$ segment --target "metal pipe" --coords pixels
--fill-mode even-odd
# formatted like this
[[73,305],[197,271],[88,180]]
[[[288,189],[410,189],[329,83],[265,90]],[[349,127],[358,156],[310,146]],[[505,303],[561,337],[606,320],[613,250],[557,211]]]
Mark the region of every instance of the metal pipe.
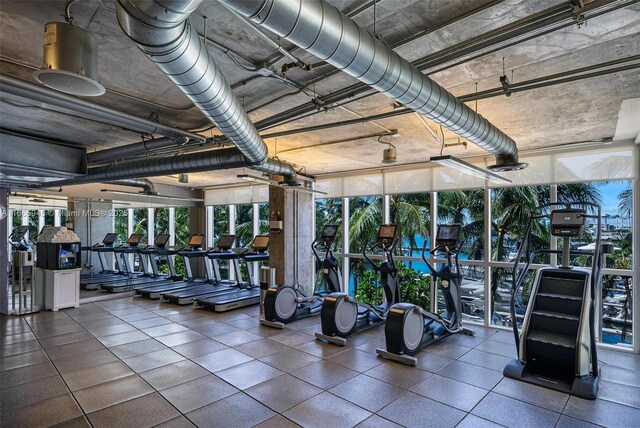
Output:
[[265,0],[258,2],[243,2],[231,0],[220,0],[241,14],[288,41],[297,45],[395,100],[424,115],[497,156],[501,163],[518,163],[517,146],[513,140],[413,66],[384,43],[359,26],[333,6],[322,0],[311,2],[300,0]]
[[[213,59],[200,37],[187,19],[192,12],[199,6],[202,0],[191,0],[180,2],[172,2],[165,0],[116,0],[116,14],[119,24],[123,30],[149,59],[176,84],[181,91],[233,142],[249,164],[262,171],[272,169],[265,165],[268,160],[268,149]],[[289,178],[295,177],[295,172],[290,165],[281,163],[278,168]]]
[[66,0],[64,10],[64,17],[66,22],[70,24],[72,24],[73,18],[73,16],[71,12],[71,7],[74,3],[78,1],[79,0]]
[[143,189],[143,193],[152,195],[157,193],[155,189],[155,185],[147,178],[130,178],[128,179],[124,179],[109,181],[108,183],[115,185],[122,186],[135,187],[139,187]]
[[38,85],[34,84],[4,74],[0,76],[0,92],[73,111],[105,123],[139,131],[162,135],[174,138],[185,137],[198,141],[206,141],[205,137],[186,131],[146,119],[137,117],[121,111],[117,110]]

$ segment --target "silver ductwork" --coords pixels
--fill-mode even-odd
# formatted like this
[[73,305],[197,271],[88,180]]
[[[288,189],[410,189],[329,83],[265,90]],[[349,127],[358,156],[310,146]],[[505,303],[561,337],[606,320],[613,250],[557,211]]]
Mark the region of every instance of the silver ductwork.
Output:
[[305,0],[257,0],[253,1],[231,0],[220,0],[221,3],[255,23],[303,49],[385,94],[397,102],[421,113],[455,133],[495,155],[502,170],[518,169],[524,166],[518,163],[518,150],[513,140],[454,96],[418,70],[415,66],[392,50],[388,45],[371,34],[324,0],[309,1]]
[[[274,162],[268,162],[268,149],[213,59],[198,34],[187,19],[203,0],[172,1],[168,0],[116,0],[116,13],[119,24],[124,31],[162,72],[166,74],[178,87],[238,148],[252,168],[264,172],[273,173]],[[295,172],[290,165],[279,163],[277,168],[290,178],[295,177]]]
[[124,179],[111,181],[107,182],[107,183],[115,185],[133,187],[139,187],[143,189],[141,193],[149,195],[156,195],[157,192],[153,183],[149,179],[143,178],[132,178],[128,179]]
[[[250,165],[245,156],[236,148],[231,148],[164,157],[151,157],[136,161],[117,163],[89,169],[88,175],[72,179],[49,183],[44,187],[59,187],[99,182],[119,180],[148,177],[167,175],[178,173],[192,173],[244,167],[249,167]],[[269,158],[263,165],[264,169],[273,174],[286,176],[292,166]]]

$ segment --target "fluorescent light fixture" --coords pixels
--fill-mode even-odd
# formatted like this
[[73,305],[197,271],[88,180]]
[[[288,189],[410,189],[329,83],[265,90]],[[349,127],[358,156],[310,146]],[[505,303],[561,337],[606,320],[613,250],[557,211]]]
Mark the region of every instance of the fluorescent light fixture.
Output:
[[238,174],[237,177],[250,182],[259,181],[271,184],[272,185],[277,185],[278,183],[277,181],[269,179],[268,177],[258,176],[260,175],[244,174]]
[[455,169],[463,173],[477,177],[495,183],[511,183],[511,180],[489,171],[478,167],[455,157],[450,155],[441,156],[431,157],[430,161],[441,165]]
[[101,189],[101,192],[106,192],[114,194],[128,195],[137,196],[143,196],[147,198],[167,199],[171,199],[183,201],[202,202],[205,200],[201,198],[190,198],[174,196],[165,195],[149,194],[133,192],[122,191],[113,189]]
[[315,179],[308,177],[301,176],[297,176],[298,179],[301,179],[303,184],[299,186],[284,185],[278,182],[279,181],[272,180],[266,177],[249,174],[238,174],[237,177],[238,178],[252,182],[258,181],[267,183],[272,186],[299,191],[307,193],[313,193],[317,194],[326,195],[327,193],[310,188]]

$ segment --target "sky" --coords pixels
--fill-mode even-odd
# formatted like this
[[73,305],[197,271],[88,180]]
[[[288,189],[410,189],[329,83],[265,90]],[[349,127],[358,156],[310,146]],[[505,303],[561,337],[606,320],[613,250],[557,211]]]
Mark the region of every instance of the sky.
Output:
[[619,213],[618,208],[619,202],[618,195],[624,190],[628,189],[630,185],[628,181],[614,181],[598,186],[598,190],[600,191],[602,199],[602,210],[603,214],[618,215]]

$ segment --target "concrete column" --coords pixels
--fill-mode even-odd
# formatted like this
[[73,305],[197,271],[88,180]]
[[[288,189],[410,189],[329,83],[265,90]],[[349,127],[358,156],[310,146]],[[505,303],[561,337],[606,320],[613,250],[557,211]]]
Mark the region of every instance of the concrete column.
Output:
[[[9,314],[9,290],[8,275],[6,274],[8,266],[8,258],[6,254],[3,254],[0,258],[0,313],[5,314]],[[8,206],[8,188],[0,188],[0,242],[6,248],[7,239],[8,239],[7,233],[8,213],[9,215]]]
[[[69,214],[72,220],[75,232],[80,238],[83,245],[89,246],[102,241],[106,234],[113,232],[113,228],[112,203],[102,202],[74,202],[70,207]],[[82,256],[82,261],[84,266],[93,265],[96,271],[100,271],[99,261],[96,255],[91,252],[84,252]],[[106,254],[107,266],[111,266],[113,262],[113,258],[111,254]]]
[[[190,234],[206,234],[206,218],[204,206],[200,206],[196,207],[191,207],[189,211],[190,225]],[[197,277],[204,277],[205,273],[204,260],[201,258],[193,258],[191,264],[193,272]]]
[[270,186],[269,190],[270,218],[278,211],[283,222],[283,232],[270,234],[270,266],[276,269],[276,285],[299,285],[309,296],[313,291],[313,268],[311,245],[315,234],[313,221],[314,203],[312,194],[274,186]]

